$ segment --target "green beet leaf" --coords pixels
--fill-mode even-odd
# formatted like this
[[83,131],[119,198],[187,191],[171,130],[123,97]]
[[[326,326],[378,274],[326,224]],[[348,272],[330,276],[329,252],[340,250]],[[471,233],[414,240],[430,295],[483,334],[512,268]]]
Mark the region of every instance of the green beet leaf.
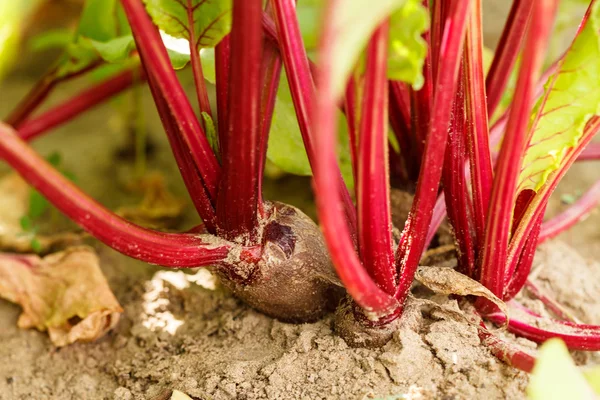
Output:
[[[73,33],[66,30],[59,30],[44,32],[31,40],[31,46],[33,50],[43,50],[49,48],[64,48],[64,53],[58,61],[55,74],[57,78],[71,75],[95,63],[105,62],[123,65],[110,71],[118,72],[133,66],[126,61],[130,59],[131,52],[135,49],[135,43],[125,14],[118,0],[87,0],[83,9],[77,29]],[[174,69],[182,69],[189,61],[189,54],[183,54],[173,49],[167,49]]]
[[120,35],[131,33],[118,0],[87,0],[81,15],[77,31],[77,35],[89,38],[97,41],[104,42],[108,41]]
[[[298,124],[292,98],[286,78],[282,76],[275,106],[273,118],[268,141],[267,157],[270,161],[283,170],[292,174],[308,176],[312,174],[310,166]],[[349,146],[349,138],[345,118],[340,111],[338,155],[338,159],[343,178],[349,188],[353,187],[352,171]]]
[[267,158],[281,169],[289,173],[300,175],[311,175],[311,169],[301,135],[292,99],[287,80],[282,75],[280,86],[277,97],[270,131],[268,141]]
[[570,40],[574,37],[578,27],[590,3],[590,0],[572,0],[564,1],[559,1],[552,35],[551,35],[546,56],[545,65],[550,66],[554,61],[560,57],[570,43]]
[[23,30],[25,29],[24,23],[32,12],[39,4],[42,0],[22,0],[16,1],[0,0],[0,79],[11,69],[19,54],[19,47],[22,37]]
[[394,79],[403,80],[417,87],[422,83],[422,66],[425,55],[424,41],[419,40],[419,35],[426,30],[428,25],[427,18],[423,13],[422,7],[417,0],[344,0],[343,7],[339,7],[328,23],[332,24],[335,33],[333,50],[332,83],[336,95],[341,95],[344,91],[346,83],[350,75],[375,29],[387,18],[392,16],[390,36],[390,46],[391,50],[389,66],[389,74]]
[[116,0],[87,0],[81,15],[79,25],[71,41],[66,45],[64,53],[58,62],[56,76],[59,77],[71,75],[103,59],[108,62],[121,62],[128,57],[133,47],[131,32],[120,3]]
[[422,71],[425,58],[427,54],[427,43],[421,36],[429,27],[429,13],[419,0],[407,0],[403,6],[391,15],[390,20],[390,31],[388,65],[388,78],[410,83],[417,90],[421,88],[424,82]]
[[155,24],[167,34],[176,38],[182,38],[192,42],[196,48],[214,47],[231,30],[231,0],[144,0],[147,9]]
[[106,42],[102,42],[94,40],[90,40],[90,43],[99,55],[106,61],[110,63],[123,63],[128,59],[131,52],[135,47],[135,43],[132,35],[128,35],[109,40]]
[[214,49],[208,48],[206,49],[201,49],[200,53],[202,66],[204,77],[209,83],[215,84],[216,80],[215,57],[214,53]]
[[177,70],[184,68],[190,60],[190,58],[189,54],[181,53],[175,50],[171,49],[167,49],[168,54],[173,68]]
[[527,389],[527,395],[530,400],[544,400],[585,399],[592,399],[596,398],[592,389],[584,377],[575,365],[564,343],[559,339],[550,339],[541,346],[536,363],[531,375],[529,385]]
[[210,146],[213,152],[220,162],[220,147],[218,135],[213,121],[210,115],[205,112],[201,112],[202,121],[203,120],[207,138]]
[[600,91],[592,89],[600,80],[600,40],[599,36],[600,22],[600,3],[596,3],[586,24],[582,31],[576,38],[562,61],[556,74],[549,79],[545,87],[545,94],[538,103],[534,112],[532,132],[528,148],[525,155],[519,182],[519,190],[530,189],[537,191],[545,184],[550,174],[562,167],[565,156],[570,149],[577,146],[583,135],[586,124],[593,116],[600,115]]

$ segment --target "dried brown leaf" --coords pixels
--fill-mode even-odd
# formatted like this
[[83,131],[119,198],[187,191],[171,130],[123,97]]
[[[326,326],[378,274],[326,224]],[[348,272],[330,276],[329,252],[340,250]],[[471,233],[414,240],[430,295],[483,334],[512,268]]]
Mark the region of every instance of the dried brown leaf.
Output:
[[477,329],[481,343],[490,348],[491,352],[509,365],[513,365],[513,357],[522,352],[535,357],[531,352],[514,344],[504,341],[498,337],[484,324],[472,305],[466,307],[472,309],[462,310],[458,310],[446,305],[437,303],[428,299],[411,297],[412,302],[423,310],[436,313],[457,322],[464,322],[472,326]]
[[177,223],[182,216],[186,203],[169,192],[163,175],[158,173],[151,173],[130,185],[128,189],[134,192],[143,193],[143,199],[139,205],[127,207],[122,207],[116,212],[121,216],[140,225],[152,228],[162,228],[171,226]]
[[67,250],[41,258],[35,255],[0,254],[0,296],[21,306],[23,311],[18,320],[18,326],[24,329],[35,328],[41,331],[48,331],[51,341],[57,346],[64,346],[78,341],[85,342],[98,339],[116,325],[123,310],[111,291],[105,278],[100,270],[98,257],[92,249],[87,247],[74,247]]
[[422,284],[431,290],[437,293],[447,295],[453,294],[463,296],[471,295],[485,298],[497,305],[508,319],[508,309],[505,303],[484,286],[478,282],[465,275],[458,272],[451,268],[441,267],[435,267],[421,266],[416,270],[415,278]]

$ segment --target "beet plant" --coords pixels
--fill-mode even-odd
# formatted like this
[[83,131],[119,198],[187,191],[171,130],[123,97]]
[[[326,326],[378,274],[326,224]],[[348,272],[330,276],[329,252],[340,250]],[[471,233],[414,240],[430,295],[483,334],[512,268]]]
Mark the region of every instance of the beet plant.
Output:
[[[595,205],[600,194],[598,183],[564,214],[542,224],[549,196],[574,161],[598,159],[598,145],[587,146],[599,128],[600,99],[594,87],[600,76],[600,4],[593,0],[570,48],[544,72],[543,63],[558,0],[515,0],[488,73],[484,73],[481,0],[331,0],[325,1],[315,64],[309,59],[293,0],[235,0],[121,0],[122,8],[113,2],[89,1],[87,7],[103,24],[82,25],[62,60],[17,107],[0,130],[0,155],[61,211],[107,245],[127,255],[154,264],[175,268],[210,267],[237,296],[265,314],[287,321],[312,321],[340,302],[344,287],[349,297],[338,306],[337,330],[350,344],[376,346],[386,343],[400,318],[422,256],[446,213],[454,232],[459,272],[478,282],[520,314],[507,318],[496,303],[481,298],[474,303],[479,315],[535,342],[558,336],[572,349],[600,350],[600,327],[563,320],[546,320],[513,300],[527,282],[537,244],[572,225]],[[177,164],[203,225],[185,233],[166,233],[135,226],[102,207],[57,172],[24,143],[129,87],[136,76],[147,80]],[[294,207],[262,200],[262,179],[269,134],[282,68],[286,73],[299,129],[314,176],[314,186],[323,237],[316,224]],[[30,116],[57,83],[96,68],[105,61],[127,61],[129,68],[37,117]],[[158,29],[188,41],[200,119],[173,71],[178,58],[166,49]],[[390,205],[391,180],[416,189],[411,211],[399,238],[394,238]],[[530,371],[534,358],[498,340],[481,323],[480,336],[496,355],[520,368]],[[340,171],[336,139],[342,114],[346,121],[356,200],[355,206]],[[216,111],[210,105],[199,48],[214,47]],[[513,70],[518,68],[517,81],[508,109],[497,111]]]
[[[6,120],[17,130],[2,127],[3,158],[61,211],[97,238],[122,253],[150,263],[179,268],[209,266],[237,296],[264,313],[284,320],[304,321],[318,319],[340,296],[340,288],[317,225],[293,206],[262,200],[261,189],[267,141],[282,64],[269,14],[293,10],[294,3],[277,1],[269,5],[266,12],[259,1],[237,1],[232,5],[227,1],[153,1],[125,0],[119,5],[115,2],[92,1],[87,3],[76,39],[66,50],[65,55]],[[203,224],[188,233],[165,233],[146,229],[126,221],[96,203],[63,177],[24,143],[130,86],[136,73],[147,80],[183,179]],[[104,61],[128,60],[132,66],[37,117],[29,117],[58,82],[84,73]],[[178,80],[170,57],[155,22],[167,32],[188,39],[198,104],[203,119],[198,119]],[[202,48],[215,46],[218,133],[214,127],[199,52]],[[84,24],[86,17],[92,18],[113,24],[112,30],[105,24]],[[340,174],[338,185],[352,205]],[[266,36],[263,32],[264,18],[271,29]],[[133,58],[139,56],[141,70]],[[310,138],[306,135],[307,147],[311,148]]]
[[[597,184],[569,210],[546,223],[541,223],[549,197],[565,173],[598,131],[599,100],[593,85],[597,82],[599,62],[598,22],[600,5],[593,0],[570,48],[544,73],[543,58],[552,30],[558,1],[514,1],[487,77],[483,71],[481,1],[431,1],[431,31],[424,36],[429,45],[423,72],[424,82],[420,91],[385,77],[388,21],[384,16],[369,41],[364,72],[360,131],[355,143],[357,166],[358,253],[353,250],[352,236],[339,209],[330,205],[340,203],[339,194],[328,190],[335,175],[333,155],[336,107],[341,98],[352,96],[343,90],[348,75],[336,53],[351,28],[343,1],[329,1],[319,52],[322,67],[317,77],[318,91],[314,122],[319,147],[315,171],[315,190],[321,223],[334,264],[352,299],[355,324],[367,326],[373,335],[386,335],[386,328],[401,314],[423,252],[447,209],[456,244],[459,271],[482,284],[514,310],[510,319],[494,304],[483,298],[474,303],[482,317],[507,326],[509,331],[538,342],[554,337],[562,338],[571,349],[599,350],[600,327],[561,320],[547,320],[514,301],[514,296],[526,285],[537,243],[560,232],[586,214],[599,201]],[[387,144],[387,108],[401,151],[394,157],[400,160],[401,176],[408,177],[418,171],[414,202],[397,246],[391,241]],[[504,344],[481,327],[481,336],[497,355],[525,371],[532,368],[532,357]],[[509,109],[491,125],[489,116],[495,113],[520,53],[518,77]],[[594,146],[582,158],[595,159]],[[498,155],[491,145],[503,139]],[[354,17],[358,19],[361,11],[356,9]]]

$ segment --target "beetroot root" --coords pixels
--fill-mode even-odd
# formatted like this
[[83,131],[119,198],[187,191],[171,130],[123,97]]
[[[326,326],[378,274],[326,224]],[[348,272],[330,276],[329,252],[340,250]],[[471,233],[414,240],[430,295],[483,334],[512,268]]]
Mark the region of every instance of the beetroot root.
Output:
[[259,261],[243,261],[238,253],[230,256],[228,262],[214,269],[226,286],[239,298],[262,313],[286,322],[302,322],[315,321],[337,305],[344,291],[335,273],[325,246],[322,235],[317,225],[307,216],[295,207],[276,202],[264,202],[268,217],[260,223],[263,250]]

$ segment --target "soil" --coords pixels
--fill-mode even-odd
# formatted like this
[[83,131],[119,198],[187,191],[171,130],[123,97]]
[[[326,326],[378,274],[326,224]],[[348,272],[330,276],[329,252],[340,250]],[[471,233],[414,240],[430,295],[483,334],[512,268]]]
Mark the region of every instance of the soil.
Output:
[[[97,342],[54,348],[45,333],[16,328],[20,307],[0,300],[0,399],[154,399],[176,388],[197,399],[357,399],[380,398],[431,399],[522,399],[527,382],[527,375],[503,364],[481,345],[475,328],[464,321],[457,321],[443,308],[458,309],[457,301],[417,289],[414,294],[441,305],[433,308],[418,297],[411,297],[398,329],[389,343],[378,349],[351,348],[332,331],[333,317],[329,315],[315,323],[294,325],[280,322],[252,310],[235,298],[206,271],[181,271],[165,270],[129,259],[96,242],[91,242],[99,253],[102,269],[125,312],[115,330]],[[115,162],[115,155],[126,141],[114,103],[102,106],[37,141],[35,145],[44,155],[67,146],[63,156],[65,169],[76,171],[78,185],[109,208],[135,204],[139,199],[124,190],[124,184],[133,174],[133,167],[125,161]],[[600,323],[600,264],[589,259],[600,260],[600,214],[597,210],[576,227],[540,248],[536,255],[535,282],[580,320],[587,323]],[[145,96],[149,134],[156,150],[148,165],[167,175],[170,189],[178,196],[187,197],[149,97]],[[309,179],[299,177],[284,177],[265,184],[266,197],[297,206],[310,216],[315,217]],[[576,195],[597,178],[597,169],[590,163],[576,166],[559,188],[548,209],[548,214],[559,212],[565,205],[560,201],[565,194]],[[29,76],[17,75],[2,83],[0,115],[6,114],[31,84]],[[580,364],[600,364],[597,354],[578,352],[574,354]],[[198,219],[189,206],[181,230],[197,225]],[[534,349],[536,344],[499,331],[504,337],[525,348]],[[530,300],[526,291],[524,301],[537,310],[544,311],[537,300]],[[56,94],[52,101],[67,97],[75,86]]]
[[[432,310],[417,297],[410,300],[398,330],[386,346],[373,350],[351,348],[332,331],[332,317],[328,316],[319,322],[299,325],[282,323],[254,311],[233,297],[204,269],[195,274],[157,269],[128,259],[102,246],[98,246],[103,269],[125,312],[115,331],[94,344],[77,344],[59,349],[53,348],[46,335],[33,330],[24,331],[15,327],[20,308],[6,302],[0,302],[0,357],[4,361],[0,367],[0,399],[153,399],[166,390],[178,389],[198,399],[357,399],[414,394],[412,398],[495,399],[523,399],[527,376],[503,364],[480,345],[476,329],[467,323],[455,320],[441,309]],[[558,241],[541,249],[538,255],[542,268],[538,275],[540,283],[555,291],[557,299],[576,290],[564,283],[566,278],[599,275],[600,265],[585,261],[566,245]],[[600,290],[599,279],[587,279],[578,303],[564,305],[582,320],[590,323],[600,312],[595,294]],[[456,301],[443,296],[426,296],[443,306],[458,309]],[[517,343],[533,349],[533,343],[518,338]],[[568,281],[580,285],[577,278]]]

